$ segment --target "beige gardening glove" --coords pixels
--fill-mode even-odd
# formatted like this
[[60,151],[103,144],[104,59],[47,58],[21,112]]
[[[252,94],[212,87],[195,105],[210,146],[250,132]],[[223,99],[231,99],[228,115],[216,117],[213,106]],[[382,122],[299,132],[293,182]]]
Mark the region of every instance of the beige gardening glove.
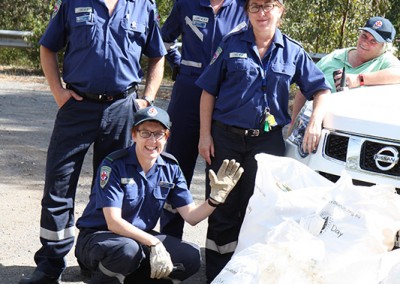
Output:
[[160,242],[155,245],[150,247],[150,258],[151,274],[151,278],[155,278],[159,279],[167,277],[172,271],[173,267],[173,264],[170,255],[165,248],[162,242]]
[[230,160],[225,159],[222,164],[218,171],[217,176],[213,170],[209,170],[209,175],[211,190],[210,198],[219,203],[224,203],[226,198],[230,192],[234,187],[240,178],[244,170],[240,166],[234,159]]

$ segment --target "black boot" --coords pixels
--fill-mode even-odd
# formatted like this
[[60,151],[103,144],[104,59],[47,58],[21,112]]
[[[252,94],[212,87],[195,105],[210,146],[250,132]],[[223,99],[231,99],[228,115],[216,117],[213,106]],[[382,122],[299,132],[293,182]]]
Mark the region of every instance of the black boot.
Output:
[[56,278],[57,277],[50,276],[40,271],[36,270],[29,276],[25,277],[20,280],[19,284],[60,284],[61,282],[60,277]]

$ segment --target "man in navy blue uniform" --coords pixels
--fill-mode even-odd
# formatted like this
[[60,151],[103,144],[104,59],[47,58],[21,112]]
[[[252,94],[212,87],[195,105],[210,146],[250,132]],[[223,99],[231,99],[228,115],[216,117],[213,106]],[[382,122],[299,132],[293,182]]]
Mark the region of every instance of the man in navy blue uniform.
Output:
[[82,216],[77,222],[77,226],[80,230],[75,251],[78,260],[91,271],[91,284],[102,283],[170,283],[174,280],[182,281],[196,273],[200,266],[200,252],[197,246],[168,235],[161,234],[153,230],[156,225],[166,201],[175,206],[184,220],[194,225],[209,216],[219,204],[224,202],[226,197],[239,179],[244,170],[233,160],[225,160],[217,174],[210,170],[211,190],[210,198],[199,206],[195,205],[179,165],[173,156],[163,151],[169,135],[170,121],[167,112],[154,106],[139,110],[135,115],[132,133],[134,145],[112,153],[106,157],[99,170],[89,202]]
[[[223,37],[230,32],[247,25],[248,20],[243,6],[244,0],[176,0],[169,16],[161,29],[163,39],[168,51],[167,60],[173,68],[176,79],[172,92],[168,110],[173,126],[167,147],[167,151],[175,156],[179,162],[187,182],[190,186],[198,154],[199,128],[199,103],[202,90],[194,83],[211,60],[215,50]],[[167,206],[160,221],[162,232],[178,237],[182,236],[184,222],[171,206]],[[182,53],[175,45],[176,41],[181,35]]]
[[[106,1],[92,0],[58,0],[55,5],[52,17],[46,31],[40,41],[41,64],[55,100],[59,108],[48,151],[40,227],[40,239],[42,246],[35,254],[36,269],[32,275],[22,279],[19,283],[58,283],[66,266],[64,258],[73,246],[74,240],[74,201],[78,179],[84,158],[90,146],[94,143],[93,170],[94,174],[105,156],[115,150],[131,145],[131,128],[133,115],[137,108],[146,107],[154,98],[162,80],[165,49],[160,33],[155,3],[150,0],[110,0]],[[143,52],[149,59],[146,85],[143,98],[137,99],[137,85],[144,75],[140,65],[140,57]],[[62,73],[66,86],[62,85],[56,54],[65,47]]]

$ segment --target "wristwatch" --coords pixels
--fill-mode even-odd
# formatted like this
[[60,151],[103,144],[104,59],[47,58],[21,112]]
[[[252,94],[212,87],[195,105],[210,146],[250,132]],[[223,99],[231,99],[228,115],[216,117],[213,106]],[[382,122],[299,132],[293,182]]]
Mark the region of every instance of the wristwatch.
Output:
[[154,100],[149,99],[147,96],[143,96],[142,99],[146,101],[149,105],[150,106],[154,105]]

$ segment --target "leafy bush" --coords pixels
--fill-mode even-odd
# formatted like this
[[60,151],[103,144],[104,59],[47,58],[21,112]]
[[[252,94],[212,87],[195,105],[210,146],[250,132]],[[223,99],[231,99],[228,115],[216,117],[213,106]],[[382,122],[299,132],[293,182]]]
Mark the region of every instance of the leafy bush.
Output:
[[35,68],[39,68],[39,50],[38,41],[41,35],[44,31],[48,22],[52,8],[51,0],[32,0],[28,1],[24,0],[1,0],[0,7],[0,27],[6,30],[33,31],[33,36],[29,40],[32,44],[31,48],[22,49],[18,48],[2,48],[0,54],[0,64],[13,65],[20,65]]
[[[356,45],[358,28],[363,26],[369,17],[378,15],[385,16],[390,19],[400,33],[400,0],[315,0],[311,1],[295,0],[285,1],[287,11],[282,28],[284,32],[303,44],[307,52],[322,53],[328,53],[338,48]],[[55,0],[0,0],[0,29],[10,30],[31,31],[35,34],[29,39],[34,47],[25,49],[11,48],[0,48],[0,64],[7,65],[17,65],[40,69],[38,40],[44,31],[49,20]],[[162,25],[168,16],[173,4],[174,0],[156,0]],[[164,69],[169,73],[169,66]]]

